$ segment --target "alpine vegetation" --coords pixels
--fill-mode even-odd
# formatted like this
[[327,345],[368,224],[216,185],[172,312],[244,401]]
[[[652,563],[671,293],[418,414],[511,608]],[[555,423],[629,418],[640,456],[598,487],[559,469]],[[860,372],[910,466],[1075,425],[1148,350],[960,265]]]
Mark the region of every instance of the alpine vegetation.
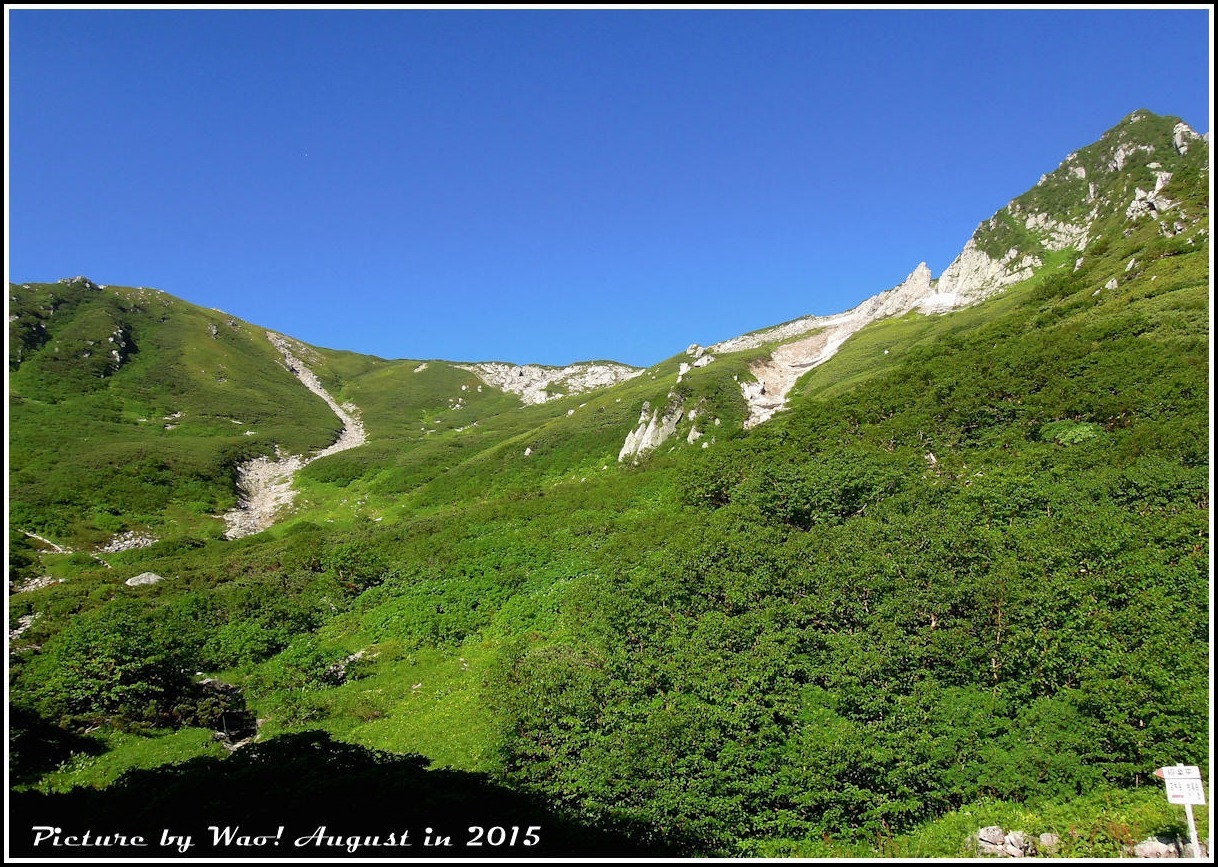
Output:
[[495,855],[970,856],[986,845],[1070,856],[1117,856],[1143,838],[1180,832],[1152,770],[1177,762],[1209,768],[1209,141],[1179,120],[1138,109],[981,223],[941,275],[919,263],[904,281],[837,315],[805,317],[637,368],[599,360],[562,367],[381,358],[312,346],[153,289],[98,285],[85,278],[10,285],[10,761],[14,826],[56,816],[148,828],[192,808],[271,841],[287,809],[311,824],[282,836],[389,857],[477,826]]

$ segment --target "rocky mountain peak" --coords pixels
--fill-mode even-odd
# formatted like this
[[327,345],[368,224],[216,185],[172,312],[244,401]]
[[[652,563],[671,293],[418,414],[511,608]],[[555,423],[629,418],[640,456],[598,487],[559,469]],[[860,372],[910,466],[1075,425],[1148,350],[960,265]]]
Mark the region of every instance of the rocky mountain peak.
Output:
[[740,383],[751,413],[745,427],[762,423],[785,406],[785,396],[801,374],[830,358],[850,335],[874,320],[915,310],[924,313],[942,313],[980,301],[1030,277],[1053,256],[1072,250],[1083,255],[1092,241],[1115,232],[1127,234],[1140,218],[1156,219],[1163,236],[1183,233],[1200,215],[1183,209],[1172,183],[1178,173],[1192,169],[1205,172],[1208,140],[1178,118],[1160,116],[1141,108],[1107,131],[1097,142],[1068,154],[1054,171],[1042,175],[1036,185],[980,225],[936,281],[924,261],[900,285],[869,298],[851,310],[831,316],[810,316],[714,345],[711,350],[721,353],[753,348],[778,341],[782,343],[770,356],[751,365],[756,381]]

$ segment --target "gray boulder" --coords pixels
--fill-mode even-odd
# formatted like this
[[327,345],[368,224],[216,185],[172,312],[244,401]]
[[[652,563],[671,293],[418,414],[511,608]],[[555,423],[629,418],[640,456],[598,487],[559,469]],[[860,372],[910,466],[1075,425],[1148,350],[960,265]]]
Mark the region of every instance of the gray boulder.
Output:
[[137,586],[154,584],[164,580],[163,577],[151,572],[145,572],[126,580],[125,584],[128,586]]

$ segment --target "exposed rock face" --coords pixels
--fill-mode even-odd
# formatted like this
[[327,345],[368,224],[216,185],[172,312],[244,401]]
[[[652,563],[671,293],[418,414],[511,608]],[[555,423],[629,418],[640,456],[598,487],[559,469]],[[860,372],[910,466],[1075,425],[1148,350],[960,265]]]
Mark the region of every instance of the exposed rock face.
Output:
[[60,278],[57,282],[61,284],[79,286],[92,291],[98,291],[101,287],[85,276],[81,275],[72,277]]
[[710,350],[721,353],[726,353],[756,348],[768,342],[790,339],[801,335],[845,316],[847,314],[837,314],[832,316],[808,316],[786,323],[759,331],[729,339],[713,345]]
[[[1154,149],[1153,145],[1128,143],[1118,146],[1114,152],[1108,167],[1113,171],[1120,171],[1134,155],[1140,152],[1153,153]],[[1177,126],[1184,126],[1188,129],[1186,125],[1182,124]],[[1180,153],[1186,152],[1187,146],[1185,150]]]
[[462,364],[456,366],[474,373],[487,384],[519,396],[526,405],[538,404],[560,397],[606,387],[628,380],[642,374],[644,370],[613,362],[588,362],[574,364],[561,368],[527,364],[522,366],[498,362]]
[[721,353],[753,348],[778,339],[797,338],[778,347],[769,358],[754,363],[750,369],[755,378],[755,382],[743,382],[740,387],[751,411],[744,427],[751,428],[767,420],[784,407],[787,394],[802,374],[831,358],[851,335],[873,321],[917,309],[927,313],[935,313],[953,309],[963,304],[957,291],[943,291],[943,279],[936,286],[927,263],[921,263],[899,286],[868,299],[850,311],[827,317],[809,317],[769,329],[729,340],[711,347],[712,351]]
[[1189,148],[1189,143],[1201,137],[1193,129],[1183,122],[1176,124],[1173,130],[1173,145],[1177,152],[1182,155],[1186,154]]
[[1127,220],[1135,221],[1145,215],[1155,215],[1166,211],[1175,206],[1176,203],[1162,195],[1163,188],[1172,179],[1172,173],[1164,171],[1155,171],[1156,181],[1154,189],[1149,192],[1139,187],[1135,187],[1133,199],[1125,211]]
[[1029,214],[1025,221],[1026,227],[1041,236],[1043,245],[1050,251],[1058,251],[1072,248],[1078,250],[1084,249],[1088,242],[1088,230],[1086,226],[1072,224],[1055,220],[1043,212]]
[[298,350],[282,335],[267,331],[267,338],[283,354],[285,366],[308,388],[322,398],[343,423],[343,430],[333,444],[308,458],[285,454],[276,446],[276,458],[259,457],[238,466],[238,485],[240,496],[238,507],[222,516],[228,527],[224,538],[236,539],[261,531],[273,523],[275,514],[283,507],[291,503],[295,496],[292,481],[294,473],[314,460],[362,445],[367,439],[355,405],[340,406],[324,388],[318,378],[297,355]]
[[652,410],[649,402],[644,402],[637,427],[629,433],[618,457],[619,462],[642,455],[657,448],[675,432],[677,425],[684,416],[684,410],[680,397],[670,391],[668,404],[662,413],[658,409]]
[[970,238],[962,251],[938,279],[938,294],[953,298],[956,307],[979,301],[1031,276],[1036,268],[1043,264],[1039,258],[1030,254],[1021,254],[1018,249],[1012,248],[1000,259],[996,260],[978,248],[974,239]]

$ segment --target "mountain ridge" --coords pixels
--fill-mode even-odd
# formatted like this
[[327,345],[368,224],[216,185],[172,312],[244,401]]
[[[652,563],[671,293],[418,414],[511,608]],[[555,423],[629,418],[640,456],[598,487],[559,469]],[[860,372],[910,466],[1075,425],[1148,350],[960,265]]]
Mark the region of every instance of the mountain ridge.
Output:
[[[723,351],[696,345],[607,387],[528,403],[450,361],[389,360],[286,341],[295,363],[259,328],[156,292],[69,283],[10,289],[18,363],[10,376],[10,595],[13,758],[14,798],[42,814],[74,801],[54,793],[88,785],[120,794],[124,772],[155,768],[145,779],[216,780],[233,749],[268,755],[306,741],[335,760],[366,749],[425,756],[438,767],[486,774],[513,792],[529,792],[584,826],[701,855],[881,855],[895,834],[931,834],[908,851],[960,858],[981,824],[1058,834],[1064,855],[1115,856],[1123,843],[1170,830],[1176,820],[1147,770],[1178,760],[1208,767],[1209,290],[1208,146],[1147,114],[1072,158],[981,227],[973,253],[1038,257],[1034,275],[942,316],[913,309],[939,289],[926,266],[839,326],[887,309],[799,374],[768,421],[750,426],[746,392],[796,348],[823,353],[836,335],[831,325]],[[305,366],[338,408],[356,407],[367,441],[302,465],[294,477],[296,501],[263,531],[227,540],[219,514],[236,504],[240,466],[278,452],[312,456],[342,440],[342,416],[298,375]]]
[[[1054,172],[1042,175],[1035,188],[1008,203],[989,219],[981,222],[962,250],[937,279],[923,261],[900,285],[872,296],[845,312],[824,316],[810,316],[714,344],[711,351],[724,352],[754,348],[776,340],[783,344],[768,361],[760,361],[751,368],[757,381],[741,385],[750,409],[748,428],[764,422],[784,407],[787,394],[804,372],[829,359],[854,332],[879,319],[916,310],[925,313],[942,313],[980,302],[1011,285],[1030,278],[1050,254],[1085,250],[1091,230],[1124,207],[1128,220],[1149,213],[1170,236],[1185,231],[1187,224],[1175,220],[1169,231],[1164,216],[1173,209],[1187,222],[1188,215],[1161,192],[1173,177],[1156,159],[1145,168],[1156,170],[1151,192],[1136,185],[1127,203],[1103,196],[1096,181],[1089,181],[1086,201],[1097,203],[1079,222],[1070,222],[1073,215],[1051,205],[1056,192],[1088,177],[1084,162],[1094,166],[1097,158],[1108,159],[1109,179],[1140,151],[1165,153],[1168,141],[1178,157],[1186,156],[1192,141],[1209,142],[1177,117],[1159,118],[1140,108],[1102,135],[1098,142],[1068,155]],[[1004,235],[999,226],[1014,217],[1021,219],[1025,234],[1020,244],[1001,250]],[[795,342],[797,336],[825,328],[825,335]],[[1141,135],[1153,126],[1159,135]],[[1178,160],[1165,157],[1173,167]],[[1134,128],[1143,119],[1150,122]]]
[[[627,381],[653,379],[664,365],[676,366],[674,387],[645,401],[633,426],[622,429],[617,462],[634,461],[659,448],[680,430],[689,445],[710,446],[695,418],[709,409],[678,395],[686,372],[705,368],[724,355],[750,352],[746,368],[732,373],[745,405],[744,430],[754,428],[784,409],[798,380],[827,361],[856,333],[874,322],[911,313],[938,315],[974,305],[1030,277],[1049,262],[1082,268],[1090,235],[1141,224],[1156,226],[1164,241],[1183,237],[1191,245],[1207,230],[1195,228],[1200,206],[1180,185],[1177,174],[1207,170],[1208,140],[1178,118],[1157,116],[1139,108],[1107,131],[1096,142],[1072,152],[1033,186],[979,225],[957,256],[936,279],[923,261],[897,286],[874,294],[847,311],[830,315],[810,315],[715,343],[705,350],[694,343],[684,354],[644,369],[609,361],[589,361],[560,366],[490,362],[376,360],[383,364],[414,364],[413,373],[423,374],[429,364],[445,364],[475,375],[478,384],[461,387],[467,392],[448,399],[447,407],[459,410],[484,386],[513,396],[527,406],[596,392]],[[92,390],[117,372],[139,349],[122,305],[189,304],[159,290],[100,286],[85,277],[59,280],[69,295],[48,305],[24,304],[10,318],[10,372],[18,372],[30,355],[46,358],[47,327],[58,308],[70,317],[88,295],[115,294],[116,309],[96,312],[95,337],[77,339],[74,364],[89,366],[83,380]],[[251,427],[245,433],[256,438],[257,453],[231,471],[237,476],[257,465],[252,479],[262,479],[278,461],[292,461],[298,450],[285,443],[264,441]],[[234,331],[240,319],[188,305],[207,322],[210,339]],[[239,324],[249,335],[268,333],[258,325]],[[94,353],[103,333],[108,353]],[[230,505],[217,501],[218,510],[237,515]],[[706,423],[723,415],[723,407],[711,411]],[[275,502],[290,501],[286,490]],[[53,364],[68,363],[56,354]]]

